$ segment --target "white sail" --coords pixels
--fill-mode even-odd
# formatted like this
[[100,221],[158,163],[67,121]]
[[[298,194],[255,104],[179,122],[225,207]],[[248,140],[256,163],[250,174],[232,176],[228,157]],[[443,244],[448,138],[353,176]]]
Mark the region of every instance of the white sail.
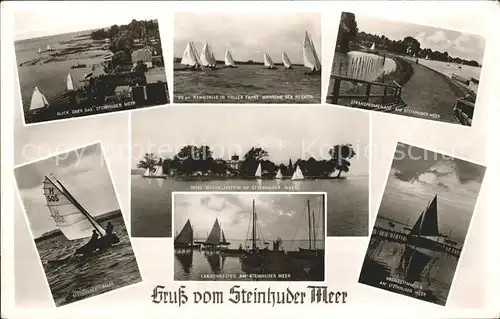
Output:
[[305,31],[305,34],[303,44],[303,52],[304,66],[305,66],[311,69],[311,71],[317,71],[321,69],[321,64],[316,51],[314,45],[311,40],[307,31]]
[[375,48],[375,44],[374,42],[370,48],[372,50],[376,49]]
[[201,65],[201,62],[194,45],[190,40],[187,45],[183,54],[182,61],[181,59],[181,64],[190,66]]
[[44,178],[43,185],[43,193],[46,199],[47,205],[51,216],[55,222],[56,227],[59,228],[64,235],[69,240],[73,240],[90,237],[94,229],[96,229],[102,237],[106,232],[93,217],[87,212],[81,206],[65,189],[61,188],[62,185],[57,186],[56,183],[47,177]]
[[304,177],[299,165],[297,165],[297,167],[292,177],[292,180],[300,180],[304,179]]
[[213,67],[216,65],[216,61],[212,51],[208,42],[206,42],[201,52],[200,59],[202,65],[208,67]]
[[274,64],[270,56],[266,53],[264,53],[264,65],[269,68],[273,68],[274,66]]
[[255,173],[256,178],[257,177],[261,177],[261,164],[259,163],[258,167]]
[[281,169],[279,169],[275,177],[277,179],[282,179],[282,176]]
[[67,90],[70,91],[76,90],[75,89],[72,77],[70,73],[68,73],[66,81]]
[[49,44],[48,44],[46,49],[47,51],[51,50],[51,48]]
[[292,63],[291,63],[289,58],[285,52],[282,52],[282,60],[285,67],[286,68],[290,68],[292,67]]
[[143,175],[143,177],[149,177],[151,175],[150,170],[151,169],[147,168]]
[[164,172],[163,171],[163,166],[161,165],[159,165],[155,167],[156,169],[154,173],[154,176],[165,176]]
[[48,101],[47,100],[43,94],[39,91],[38,87],[35,87],[34,92],[33,92],[30,104],[30,110],[34,110],[43,108],[49,105]]
[[225,54],[225,65],[228,66],[235,66],[235,63],[233,58],[229,50],[227,50]]
[[41,53],[42,51],[42,49],[40,47],[38,50],[38,53]]

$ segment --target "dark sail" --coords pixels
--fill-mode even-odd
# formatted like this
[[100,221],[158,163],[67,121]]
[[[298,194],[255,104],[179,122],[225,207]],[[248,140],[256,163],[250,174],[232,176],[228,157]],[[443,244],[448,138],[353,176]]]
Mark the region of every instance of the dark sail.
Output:
[[413,227],[409,235],[420,236],[439,236],[438,224],[437,209],[437,194],[423,213],[422,213]]
[[189,218],[181,231],[175,239],[174,244],[175,246],[179,246],[186,245],[184,246],[192,245],[193,243],[193,230]]
[[206,245],[209,245],[216,246],[220,244],[221,234],[221,229],[217,217],[216,220],[206,241],[205,242]]

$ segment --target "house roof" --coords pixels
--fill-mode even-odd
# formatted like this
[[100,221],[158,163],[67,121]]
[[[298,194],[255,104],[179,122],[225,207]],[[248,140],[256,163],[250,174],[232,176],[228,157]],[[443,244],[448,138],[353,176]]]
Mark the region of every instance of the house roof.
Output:
[[140,61],[147,62],[151,62],[152,60],[152,54],[151,50],[147,49],[141,49],[134,51],[131,55],[131,57],[132,63],[136,63]]

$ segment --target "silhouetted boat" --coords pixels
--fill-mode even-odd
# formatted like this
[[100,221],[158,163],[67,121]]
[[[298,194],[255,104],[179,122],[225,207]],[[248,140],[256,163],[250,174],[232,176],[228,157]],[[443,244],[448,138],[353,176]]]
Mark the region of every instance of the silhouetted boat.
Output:
[[217,250],[222,246],[227,246],[231,244],[226,240],[225,235],[219,223],[218,219],[217,217],[212,228],[206,240],[203,244],[203,249],[206,250]]
[[[317,248],[316,220],[315,216],[314,211],[311,211],[310,205],[310,201],[308,198],[307,202],[308,224],[308,248],[299,247],[297,251],[287,251],[287,256],[294,258],[300,258],[307,259],[324,256],[324,248]],[[322,217],[322,229],[324,234],[324,212],[320,213]],[[324,241],[324,235],[320,237]]]
[[201,245],[193,243],[193,230],[189,218],[186,223],[180,232],[176,237],[174,240],[174,249],[199,249]]
[[245,271],[249,271],[252,272],[256,270],[264,265],[264,257],[261,252],[258,248],[256,242],[257,230],[257,226],[256,222],[257,218],[255,208],[255,200],[253,200],[252,205],[252,217],[251,221],[252,225],[251,245],[251,249],[245,251],[241,257],[242,268],[245,268]]

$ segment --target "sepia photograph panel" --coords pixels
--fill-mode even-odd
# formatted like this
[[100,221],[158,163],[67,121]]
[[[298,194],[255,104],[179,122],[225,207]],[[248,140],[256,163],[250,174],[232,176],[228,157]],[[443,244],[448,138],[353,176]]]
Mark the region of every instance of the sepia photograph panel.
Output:
[[[309,106],[298,106],[291,112],[278,106],[255,105],[249,108],[236,108],[231,105],[220,105],[210,107],[186,107],[171,109],[154,109],[132,114],[131,125],[131,219],[132,237],[172,237],[171,192],[182,191],[226,191],[323,192],[327,193],[328,206],[326,231],[328,236],[368,236],[369,180],[369,114],[330,106],[314,106],[314,113]],[[152,131],[151,127],[164,127],[169,129]],[[245,119],[243,126],[240,119]]]
[[402,143],[398,143],[364,261],[359,279],[360,283],[441,305],[446,303],[466,238],[486,168],[480,165],[425,149]]
[[482,36],[458,31],[382,19],[346,12],[341,14],[327,97],[327,103],[408,116],[467,126],[472,125],[485,45],[485,41]]
[[29,124],[146,107],[167,104],[169,100],[163,53],[157,20],[135,20],[119,25],[115,24],[102,28],[31,38],[24,37],[15,42],[15,47],[23,111],[25,124]]
[[[123,217],[100,143],[97,143],[17,167],[14,171],[20,196],[38,255],[53,299],[56,306],[61,306],[137,283],[142,280]],[[30,275],[25,275],[28,281]]]
[[174,25],[174,102],[181,103],[321,103],[321,14],[315,13],[176,13]]
[[325,281],[325,243],[325,193],[295,193],[199,192],[173,193],[175,239],[174,240],[174,280],[179,281],[306,281]]

